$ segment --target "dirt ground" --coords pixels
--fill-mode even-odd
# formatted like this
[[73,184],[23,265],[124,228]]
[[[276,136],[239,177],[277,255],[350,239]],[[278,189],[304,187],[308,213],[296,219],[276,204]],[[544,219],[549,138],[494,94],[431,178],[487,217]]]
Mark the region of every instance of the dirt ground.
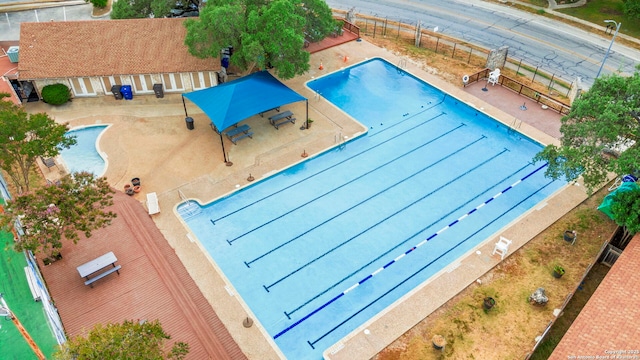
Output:
[[[480,283],[474,283],[414,327],[377,355],[373,360],[456,359],[511,359],[524,358],[533,348],[535,341],[554,317],[553,310],[561,307],[569,295],[576,290],[589,266],[593,263],[603,244],[616,228],[616,224],[596,209],[608,191],[604,188],[591,197],[506,259],[482,278]],[[410,41],[367,37],[368,41],[428,64],[432,73],[450,82],[457,82],[462,75],[482,70],[484,59],[473,59],[468,63],[436,54],[431,51],[412,47]],[[528,298],[538,287],[543,287],[550,301],[545,306],[530,305]],[[447,343],[443,350],[435,350],[431,340],[434,335],[444,335]],[[577,230],[578,238],[574,245],[562,239],[565,230]],[[552,274],[554,265],[562,265],[567,270],[562,278],[556,279]],[[483,299],[488,296],[496,299],[496,305],[486,312],[483,308]]]

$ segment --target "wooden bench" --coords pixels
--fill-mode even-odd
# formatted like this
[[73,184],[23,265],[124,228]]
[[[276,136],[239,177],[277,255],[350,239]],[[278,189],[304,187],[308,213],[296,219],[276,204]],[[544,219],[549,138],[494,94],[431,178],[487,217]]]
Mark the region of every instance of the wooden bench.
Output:
[[296,118],[290,117],[292,118],[285,118],[281,120],[278,122],[274,122],[273,125],[276,129],[277,131],[279,127],[280,126],[286,123],[295,123]]
[[121,265],[116,265],[118,266],[113,267],[106,271],[101,273],[98,275],[89,279],[84,282],[85,285],[89,285],[92,289],[93,287],[93,282],[94,282],[115,272],[119,274],[119,270],[121,269]]

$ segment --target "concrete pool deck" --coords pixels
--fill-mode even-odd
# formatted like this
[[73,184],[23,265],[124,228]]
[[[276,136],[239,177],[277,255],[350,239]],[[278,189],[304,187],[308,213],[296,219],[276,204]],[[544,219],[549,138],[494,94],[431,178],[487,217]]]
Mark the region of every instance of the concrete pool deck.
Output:
[[[283,82],[309,99],[309,117],[315,121],[309,130],[300,130],[306,109],[304,101],[282,107],[292,111],[298,119],[295,124],[285,124],[277,131],[268,122],[267,117],[254,116],[242,122],[248,124],[254,132],[253,139],[243,139],[235,145],[225,139],[225,149],[233,165],[224,164],[219,136],[212,131],[209,119],[193,104],[186,100],[188,114],[195,119],[195,130],[187,130],[181,95],[171,94],[159,100],[152,95],[136,96],[130,101],[116,100],[112,97],[77,99],[58,108],[41,103],[28,103],[25,108],[30,112],[46,112],[59,122],[69,122],[71,127],[98,124],[113,124],[101,137],[100,151],[107,156],[107,171],[105,175],[112,186],[119,190],[134,177],[142,178],[142,191],[133,197],[143,203],[148,192],[157,192],[161,213],[152,216],[156,225],[212,307],[247,357],[251,359],[277,359],[283,357],[271,339],[258,324],[246,329],[242,322],[252,315],[210,258],[201,248],[176,214],[176,205],[186,198],[206,203],[249,184],[249,176],[258,180],[304,159],[300,154],[307,153],[310,157],[363,133],[366,129],[304,86],[307,81],[369,58],[382,57],[394,64],[400,64],[400,57],[365,41],[344,44],[311,55],[311,68],[308,74]],[[508,253],[512,253],[587,197],[582,186],[568,185],[543,204],[533,209],[443,271],[326,351],[325,357],[332,359],[368,359],[499,263],[499,256],[490,256],[496,237],[503,235],[514,241]],[[431,73],[425,66],[407,60],[405,69],[409,72],[508,125],[522,121],[518,131],[544,144],[557,143],[558,114],[529,105],[527,111],[520,110],[523,100],[510,90],[495,86],[480,95],[474,94],[485,84],[475,84],[464,88],[450,84]],[[60,173],[55,167],[42,172],[53,180]]]

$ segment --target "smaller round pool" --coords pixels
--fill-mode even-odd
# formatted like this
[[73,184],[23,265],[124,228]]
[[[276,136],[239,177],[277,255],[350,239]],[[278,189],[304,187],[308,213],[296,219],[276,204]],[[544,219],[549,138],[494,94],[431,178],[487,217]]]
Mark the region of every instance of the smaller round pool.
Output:
[[63,149],[60,153],[65,164],[68,170],[72,173],[85,171],[93,173],[97,177],[103,176],[106,171],[106,161],[100,153],[98,143],[100,136],[109,125],[93,125],[74,129],[67,132],[66,135],[76,137],[77,144],[72,146],[68,149]]

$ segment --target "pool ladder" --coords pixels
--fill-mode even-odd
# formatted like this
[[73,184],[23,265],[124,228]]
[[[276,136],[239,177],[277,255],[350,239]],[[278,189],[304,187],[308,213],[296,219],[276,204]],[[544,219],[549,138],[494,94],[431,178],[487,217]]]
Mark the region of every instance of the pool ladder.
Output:
[[180,198],[185,204],[179,206],[178,211],[179,215],[185,220],[186,220],[201,213],[202,209],[201,208],[196,201],[191,200],[187,199],[181,190],[178,191]]
[[508,134],[512,134],[516,132],[520,127],[522,124],[522,120],[518,120],[518,119],[514,117],[514,118],[508,129]]
[[337,145],[338,143],[338,148],[339,150],[343,150],[346,146],[345,136],[344,138],[341,132],[336,135],[335,134],[334,141]]
[[403,58],[404,59],[400,59],[397,66],[397,70],[398,74],[404,74],[407,64],[407,60]]

